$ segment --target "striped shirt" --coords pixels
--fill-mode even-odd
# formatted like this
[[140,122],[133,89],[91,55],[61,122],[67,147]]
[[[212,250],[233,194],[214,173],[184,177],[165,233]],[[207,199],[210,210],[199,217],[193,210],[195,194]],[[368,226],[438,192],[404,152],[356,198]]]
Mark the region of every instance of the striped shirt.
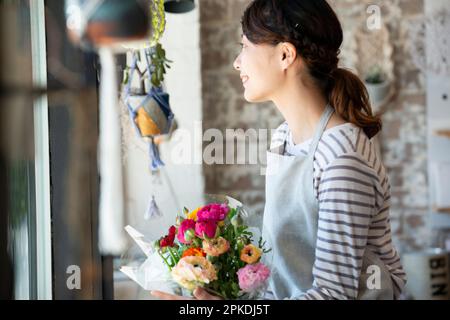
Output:
[[[398,254],[392,242],[389,212],[391,196],[388,176],[372,142],[365,134],[362,129],[351,123],[347,123],[326,130],[320,140],[314,158],[314,180],[315,194],[319,203],[318,230],[313,271],[313,287],[298,299],[357,299],[359,280],[365,249],[371,250],[380,257],[390,272],[396,299],[399,297],[406,282],[406,276]],[[296,145],[292,142],[292,135],[286,121],[273,132],[270,149],[284,145],[284,155],[290,156],[307,155],[312,139]]]

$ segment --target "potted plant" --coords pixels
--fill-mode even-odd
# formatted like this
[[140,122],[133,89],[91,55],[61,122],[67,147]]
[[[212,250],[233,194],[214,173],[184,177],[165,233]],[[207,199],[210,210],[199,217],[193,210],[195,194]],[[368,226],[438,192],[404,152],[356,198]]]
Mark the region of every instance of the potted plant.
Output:
[[390,86],[390,82],[382,69],[379,65],[373,65],[369,70],[365,78],[365,83],[369,96],[372,105],[375,106],[379,104],[386,98],[389,93]]

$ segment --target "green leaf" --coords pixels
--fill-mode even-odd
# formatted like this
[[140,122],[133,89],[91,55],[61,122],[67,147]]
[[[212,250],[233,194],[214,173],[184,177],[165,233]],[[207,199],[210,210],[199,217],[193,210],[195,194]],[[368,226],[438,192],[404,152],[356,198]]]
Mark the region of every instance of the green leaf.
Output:
[[227,219],[231,221],[231,220],[237,212],[235,208],[232,208],[228,214],[227,217]]
[[158,80],[156,75],[154,72],[151,77],[151,81],[154,86],[159,86]]
[[163,52],[160,44],[158,42],[158,45],[156,47],[156,52],[158,57],[162,56],[163,54]]
[[128,83],[129,79],[129,74],[126,70],[124,73],[123,81],[122,82],[124,85]]
[[174,253],[173,252],[171,247],[167,247],[169,253],[173,263],[173,267],[174,266],[178,263],[178,261]]

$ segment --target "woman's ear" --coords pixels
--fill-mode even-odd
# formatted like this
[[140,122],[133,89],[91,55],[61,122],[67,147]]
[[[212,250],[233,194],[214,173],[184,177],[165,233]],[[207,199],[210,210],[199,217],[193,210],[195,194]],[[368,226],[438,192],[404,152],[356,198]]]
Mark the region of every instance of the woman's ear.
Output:
[[297,57],[297,51],[294,45],[288,42],[282,42],[284,43],[280,43],[280,61],[282,69],[285,70],[291,65],[293,64]]

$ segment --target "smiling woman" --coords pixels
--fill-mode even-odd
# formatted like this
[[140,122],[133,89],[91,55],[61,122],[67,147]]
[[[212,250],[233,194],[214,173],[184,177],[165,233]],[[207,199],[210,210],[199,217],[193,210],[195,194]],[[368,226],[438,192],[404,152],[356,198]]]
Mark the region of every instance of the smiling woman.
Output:
[[[398,255],[392,244],[389,214],[390,198],[388,177],[370,139],[381,130],[381,120],[373,115],[367,91],[363,83],[355,74],[338,66],[340,49],[343,39],[343,32],[337,16],[325,0],[253,0],[242,16],[242,50],[234,62],[234,67],[239,73],[245,89],[244,96],[248,102],[272,101],[285,119],[273,136],[271,147],[267,153],[268,175],[266,179],[266,199],[263,225],[265,236],[273,249],[274,275],[271,280],[271,290],[276,299],[394,299],[399,297],[405,283],[405,275]],[[377,271],[377,286],[371,285],[369,279],[375,266]]]
[[[216,300],[222,293],[214,286],[194,291],[179,290],[164,280],[153,258],[127,237],[123,229],[125,221],[134,226],[148,239],[160,239],[159,247],[170,247],[179,240],[172,216],[183,211],[183,206],[194,209],[203,201],[203,194],[226,194],[243,201],[256,216],[251,218],[272,250],[267,258],[272,277],[266,299],[444,299],[449,295],[445,247],[450,226],[448,184],[450,153],[448,98],[450,86],[445,47],[449,16],[447,0],[431,1],[333,0],[0,0],[0,61],[0,299],[187,299],[168,312],[211,315],[218,311],[195,306],[192,300]],[[65,27],[77,18],[77,4],[101,5],[108,10],[95,15],[96,23],[85,30],[90,43],[104,43],[121,36],[99,22],[136,2],[144,5],[116,25],[147,32],[140,8],[151,11],[153,32],[145,38],[149,44],[159,42],[167,53],[141,55],[131,88],[143,88],[134,106],[140,104],[153,86],[163,86],[179,127],[167,136],[154,137],[157,148],[151,148],[135,129],[133,112],[108,89],[104,91],[111,101],[100,106],[112,117],[112,108],[120,106],[121,120],[113,156],[103,158],[118,165],[110,171],[117,177],[122,166],[124,183],[110,183],[118,192],[107,192],[98,160],[99,112],[99,88],[116,88],[124,72],[127,80],[134,55],[102,51],[103,63],[99,63],[97,53],[84,51],[67,36]],[[117,215],[109,220],[118,232],[102,243],[111,245],[123,239],[127,247],[106,255],[99,250],[99,200],[102,192],[124,202],[123,216],[112,201],[106,201]],[[195,248],[176,252],[176,258],[203,257],[224,270],[221,257],[234,247],[223,238],[196,240]],[[363,81],[370,66],[379,66],[393,89],[385,100],[378,103],[373,91],[366,92]],[[161,133],[167,122],[151,102],[135,117],[146,137],[156,136],[150,119]],[[251,290],[255,273],[265,278],[268,272],[253,266],[236,273],[241,289]],[[235,256],[248,265],[257,263],[260,251],[249,245]],[[163,80],[148,73],[152,65],[167,68],[162,57],[174,61]],[[151,160],[157,150],[164,165],[160,176],[152,174]],[[184,269],[209,266],[198,258],[182,260]],[[199,223],[197,233],[215,236],[213,223]],[[138,265],[157,281],[134,277]],[[192,223],[181,238],[184,242],[196,236]],[[436,262],[430,279],[429,268],[417,267],[432,260]],[[186,280],[182,270],[175,271],[178,281]],[[66,4],[75,15],[66,20]],[[176,11],[191,10],[186,14],[169,14]]]

